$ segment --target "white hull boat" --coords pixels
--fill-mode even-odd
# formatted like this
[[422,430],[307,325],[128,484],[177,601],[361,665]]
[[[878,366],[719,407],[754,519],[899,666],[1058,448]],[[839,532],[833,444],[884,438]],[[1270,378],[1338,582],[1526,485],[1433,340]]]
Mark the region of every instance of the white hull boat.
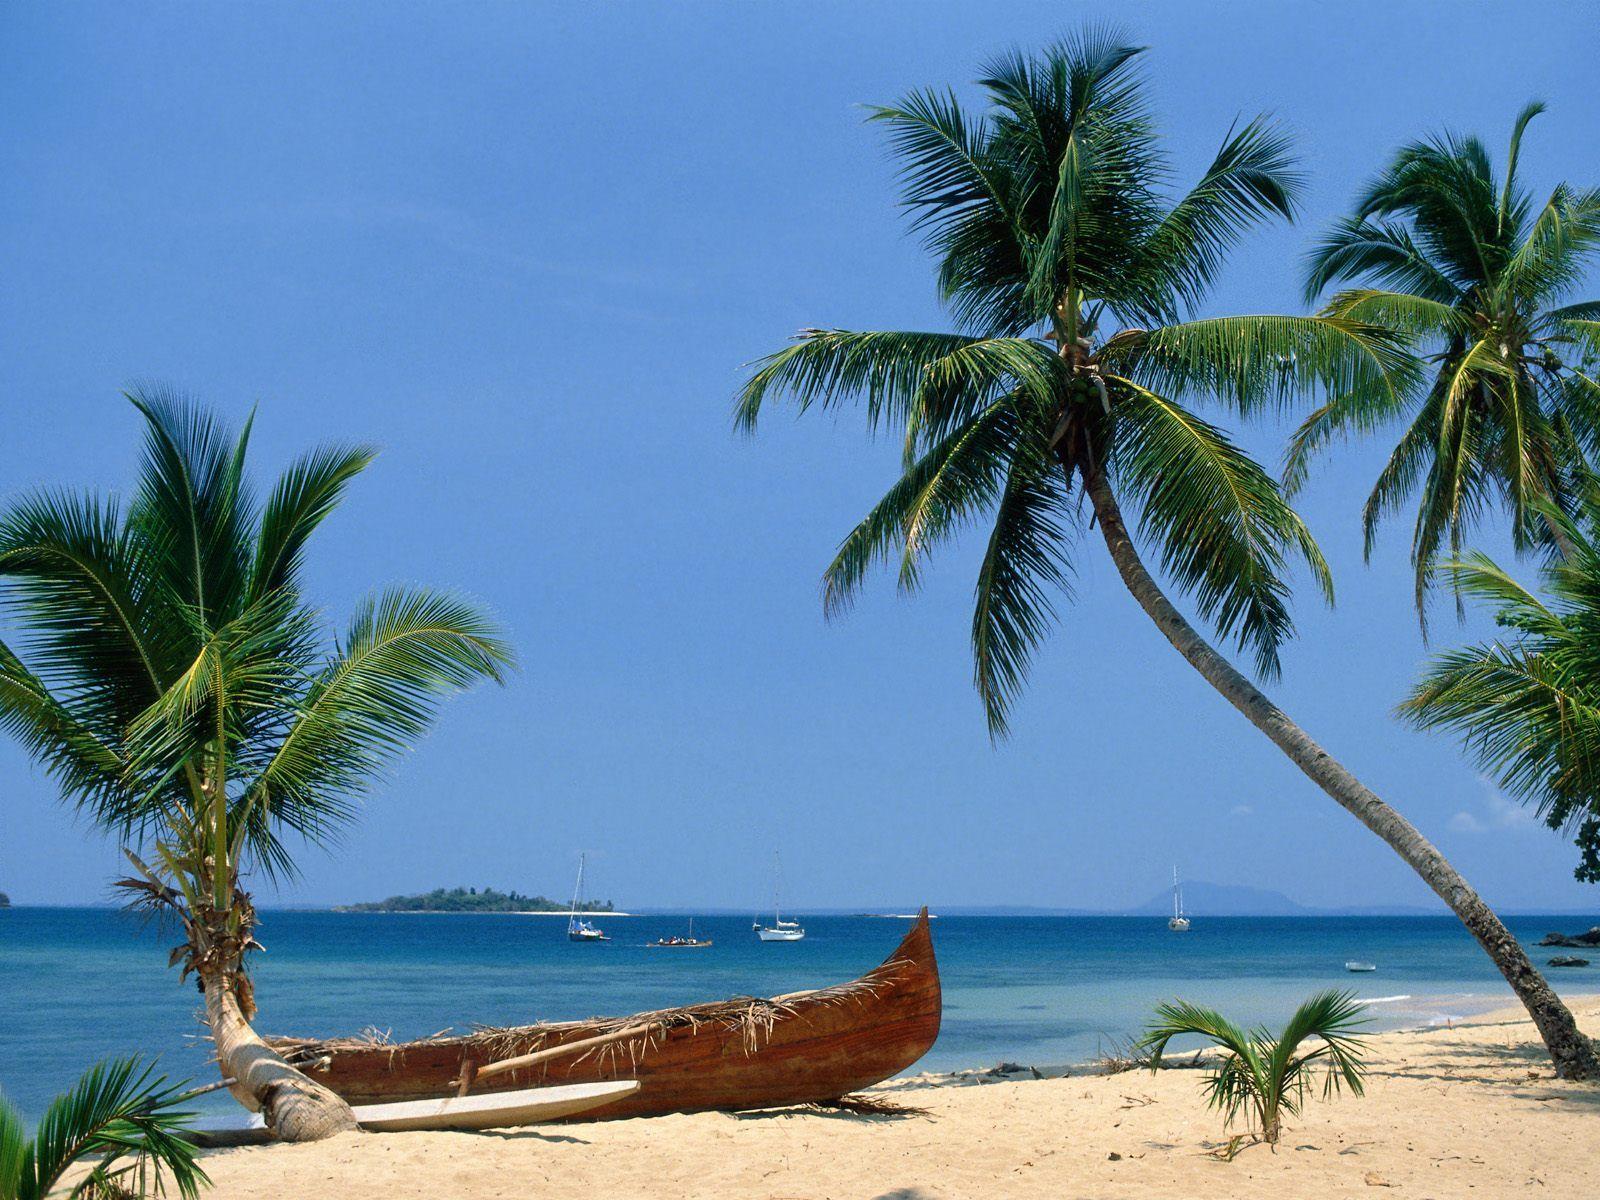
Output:
[[1177,867],[1173,869],[1173,915],[1167,922],[1169,930],[1176,932],[1189,931],[1191,923],[1189,919],[1183,912],[1181,887]]
[[805,938],[805,930],[799,923],[782,919],[780,904],[781,876],[781,862],[775,851],[774,858],[774,920],[771,926],[764,925],[757,919],[751,927],[761,942],[797,942]]

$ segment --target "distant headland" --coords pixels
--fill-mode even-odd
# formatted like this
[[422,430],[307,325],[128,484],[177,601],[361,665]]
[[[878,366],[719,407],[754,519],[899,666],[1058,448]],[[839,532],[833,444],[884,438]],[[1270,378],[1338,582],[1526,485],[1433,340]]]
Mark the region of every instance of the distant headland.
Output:
[[10,907],[10,900],[8,895],[4,892],[0,892],[0,908],[6,908]]
[[[566,912],[573,906],[541,896],[525,896],[515,891],[501,892],[493,888],[457,888],[448,889],[439,888],[425,894],[391,897],[381,901],[336,906],[336,912],[453,912],[476,913],[543,913]],[[577,905],[578,912],[609,913],[614,911],[611,901],[584,901]]]

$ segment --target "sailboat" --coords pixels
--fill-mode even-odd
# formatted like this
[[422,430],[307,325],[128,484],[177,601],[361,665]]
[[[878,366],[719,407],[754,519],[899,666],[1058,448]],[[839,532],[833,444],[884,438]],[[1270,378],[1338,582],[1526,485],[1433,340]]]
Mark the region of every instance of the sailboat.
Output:
[[771,926],[762,925],[758,917],[752,927],[761,942],[796,942],[805,938],[805,931],[799,923],[782,919],[780,906],[781,864],[779,857],[775,852],[774,857],[774,919]]
[[611,939],[587,919],[580,918],[578,914],[579,906],[582,899],[586,854],[580,854],[580,865],[569,915],[568,935],[569,941],[584,943],[605,942]]
[[1173,868],[1173,915],[1168,922],[1168,929],[1176,932],[1189,931],[1191,922],[1189,918],[1183,914],[1181,885],[1177,868]]

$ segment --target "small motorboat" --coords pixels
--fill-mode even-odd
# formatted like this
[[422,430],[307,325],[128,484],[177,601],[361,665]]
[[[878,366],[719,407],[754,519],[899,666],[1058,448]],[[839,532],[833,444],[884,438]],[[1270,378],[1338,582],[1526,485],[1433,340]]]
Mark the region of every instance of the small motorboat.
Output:
[[1348,972],[1357,973],[1373,972],[1377,969],[1375,964],[1368,962],[1351,960],[1345,963],[1345,968]]

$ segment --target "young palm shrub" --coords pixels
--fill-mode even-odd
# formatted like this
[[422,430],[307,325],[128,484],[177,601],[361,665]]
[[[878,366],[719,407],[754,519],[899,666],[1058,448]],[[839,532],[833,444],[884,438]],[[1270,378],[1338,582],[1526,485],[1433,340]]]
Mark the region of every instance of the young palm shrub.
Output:
[[1326,1099],[1347,1086],[1355,1095],[1363,1095],[1364,1043],[1360,1036],[1362,1007],[1351,992],[1325,991],[1311,997],[1297,1009],[1276,1039],[1263,1027],[1248,1032],[1213,1010],[1178,1001],[1158,1005],[1154,1020],[1137,1046],[1149,1055],[1151,1070],[1158,1070],[1170,1040],[1187,1034],[1203,1037],[1224,1052],[1206,1080],[1209,1105],[1221,1111],[1228,1126],[1244,1114],[1248,1135],[1273,1145],[1279,1140],[1285,1116],[1297,1116],[1315,1085],[1315,1075],[1322,1070],[1322,1095]]
[[195,1159],[195,1149],[182,1135],[193,1115],[181,1108],[186,1095],[133,1057],[98,1064],[89,1070],[70,1091],[56,1098],[47,1108],[32,1139],[26,1137],[19,1113],[0,1096],[0,1200],[45,1200],[75,1163],[93,1161],[90,1170],[68,1193],[73,1200],[107,1200],[163,1194],[169,1180],[186,1200],[192,1200],[209,1180]]
[[1365,503],[1363,520],[1369,554],[1381,519],[1418,497],[1412,544],[1417,612],[1424,618],[1433,565],[1443,550],[1458,556],[1475,521],[1498,503],[1508,512],[1517,549],[1551,546],[1570,552],[1560,528],[1542,518],[1539,500],[1566,508],[1572,500],[1575,463],[1600,447],[1600,382],[1595,373],[1600,347],[1600,302],[1573,297],[1600,255],[1600,192],[1558,184],[1538,207],[1517,176],[1521,138],[1544,105],[1534,103],[1515,119],[1501,179],[1479,139],[1448,134],[1405,146],[1313,250],[1308,267],[1307,299],[1342,284],[1323,310],[1328,315],[1380,325],[1413,347],[1426,365],[1404,388],[1362,387],[1335,394],[1305,420],[1291,444],[1287,479],[1298,487],[1314,453],[1340,434],[1366,434],[1394,424],[1404,430]]
[[1463,595],[1493,605],[1506,637],[1436,655],[1400,712],[1420,728],[1451,730],[1461,736],[1481,767],[1514,796],[1533,807],[1550,828],[1572,834],[1580,852],[1577,879],[1600,884],[1600,483],[1591,480],[1580,501],[1581,524],[1545,502],[1542,509],[1571,552],[1545,566],[1543,597],[1522,585],[1490,558],[1479,553],[1440,566]]
[[22,499],[0,515],[0,601],[21,639],[0,643],[0,721],[53,776],[64,799],[122,840],[137,875],[121,883],[138,903],[176,917],[186,935],[169,960],[198,977],[221,1069],[241,1103],[260,1110],[277,1137],[302,1141],[355,1127],[348,1104],[285,1062],[250,1027],[255,1007],[246,961],[255,941],[255,909],[243,883],[252,868],[272,877],[294,870],[284,835],[324,842],[354,817],[354,801],[379,770],[426,730],[442,697],[484,679],[501,679],[513,656],[495,624],[470,603],[429,590],[391,588],[360,603],[344,635],[330,645],[301,590],[301,563],[309,539],[374,455],[365,447],[325,447],[300,458],[258,504],[245,473],[249,428],[234,439],[214,417],[191,403],[163,396],[133,395],[145,422],[145,457],[131,501],[53,491]]
[[1331,595],[1327,567],[1306,528],[1268,472],[1191,405],[1205,402],[1247,416],[1310,391],[1337,396],[1407,389],[1417,365],[1392,333],[1345,315],[1192,317],[1235,242],[1258,221],[1291,215],[1300,184],[1284,136],[1258,119],[1233,130],[1193,189],[1168,197],[1168,164],[1158,148],[1135,67],[1140,49],[1094,33],[1036,56],[1001,59],[981,82],[992,108],[972,115],[950,94],[926,91],[876,112],[903,163],[906,199],[939,262],[939,285],[958,328],[949,332],[803,330],[795,343],[758,363],[737,401],[736,425],[753,431],[764,408],[786,394],[803,409],[863,400],[869,427],[904,432],[902,476],[845,539],[823,576],[825,612],[845,610],[874,566],[891,564],[904,590],[916,589],[931,551],[978,523],[986,526],[971,629],[975,683],[997,738],[1070,584],[1080,536],[1097,531],[1125,587],[1163,636],[1196,671],[1334,801],[1387,843],[1462,920],[1531,1013],[1562,1077],[1600,1077],[1600,1059],[1563,1004],[1487,904],[1426,837],[1333,757],[1207,639],[1166,593],[1146,554],[1205,622],[1249,656],[1261,678],[1276,677],[1281,645],[1293,635],[1287,576],[1296,558]]

